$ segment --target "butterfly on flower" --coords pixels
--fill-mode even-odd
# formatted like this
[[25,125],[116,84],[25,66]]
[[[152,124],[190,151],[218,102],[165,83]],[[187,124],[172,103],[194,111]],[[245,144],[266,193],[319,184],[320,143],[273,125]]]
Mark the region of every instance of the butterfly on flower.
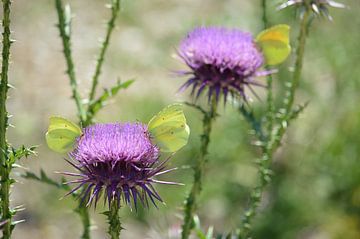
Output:
[[161,152],[174,153],[187,144],[190,132],[181,104],[172,104],[153,117],[147,125],[139,122],[95,124],[82,129],[70,121],[60,117],[51,117],[46,139],[49,148],[58,153],[68,153],[69,158],[68,162],[80,172],[76,173],[65,172],[64,175],[77,178],[67,184],[78,184],[68,194],[73,193],[82,188],[80,196],[86,205],[96,204],[103,193],[104,199],[110,205],[113,200],[119,204],[123,201],[129,206],[134,205],[136,209],[139,200],[148,208],[150,200],[156,207],[156,201],[163,202],[160,196],[156,191],[153,184],[173,184],[178,185],[178,183],[169,182],[157,180],[155,176],[162,175],[175,169],[165,169],[167,160],[160,161]]

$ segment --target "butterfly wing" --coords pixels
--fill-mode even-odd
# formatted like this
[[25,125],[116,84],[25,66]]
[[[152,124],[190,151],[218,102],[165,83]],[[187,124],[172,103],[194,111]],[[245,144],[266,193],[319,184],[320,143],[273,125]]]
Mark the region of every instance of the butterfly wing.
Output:
[[263,31],[256,37],[256,41],[260,46],[265,57],[267,65],[276,65],[281,63],[286,60],[289,55],[291,51],[291,47],[289,43],[289,37],[290,27],[284,24],[280,24],[270,28]]
[[82,132],[79,126],[68,120],[60,117],[51,117],[49,126],[48,130],[46,134],[46,141],[49,148],[56,152],[61,153],[65,153],[71,150],[77,137],[81,136]]
[[190,132],[190,130],[186,123],[186,119],[182,109],[182,104],[172,104],[167,107],[160,112],[149,121],[148,128],[150,133],[159,147],[162,152],[174,152],[178,150],[187,144]]

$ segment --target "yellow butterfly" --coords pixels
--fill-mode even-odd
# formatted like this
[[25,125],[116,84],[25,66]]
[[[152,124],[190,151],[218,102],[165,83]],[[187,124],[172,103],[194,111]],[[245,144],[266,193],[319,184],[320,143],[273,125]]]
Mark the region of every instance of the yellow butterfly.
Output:
[[50,117],[50,122],[48,130],[46,134],[46,141],[49,148],[56,152],[61,153],[65,153],[71,150],[75,142],[76,138],[82,135],[82,131],[80,127],[74,123],[66,119],[59,117]]
[[[148,125],[148,129],[154,140],[162,152],[175,152],[187,144],[190,132],[189,126],[186,123],[186,119],[183,112],[181,104],[172,104],[164,109],[151,119]],[[46,136],[46,141],[49,148],[58,153],[65,153],[71,150],[74,144],[76,139],[82,135],[82,131],[80,127],[74,123],[66,119],[59,117],[50,117],[50,124]]]
[[290,27],[284,24],[280,24],[270,28],[263,31],[256,37],[256,41],[261,48],[265,58],[268,65],[276,65],[281,63],[286,60],[289,55],[291,51],[291,47],[289,43],[289,37]]
[[189,126],[186,123],[186,119],[182,109],[182,104],[173,104],[168,106],[156,115],[149,121],[148,126],[149,131],[152,136],[162,152],[174,152],[178,150],[187,144],[190,132]]

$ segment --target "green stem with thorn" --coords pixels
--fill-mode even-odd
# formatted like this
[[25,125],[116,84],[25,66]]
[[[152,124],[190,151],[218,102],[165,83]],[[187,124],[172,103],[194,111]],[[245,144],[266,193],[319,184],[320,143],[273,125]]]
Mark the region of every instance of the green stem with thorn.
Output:
[[[81,126],[86,120],[86,114],[78,88],[78,84],[76,79],[74,63],[73,61],[71,47],[71,15],[66,15],[63,5],[62,0],[55,0],[55,4],[58,17],[58,26],[63,46],[63,51],[65,58],[67,66],[67,70],[66,72],[69,78],[72,91],[72,96],[76,104],[78,112],[79,119]],[[88,210],[84,204],[80,203],[75,211],[79,214],[83,225],[83,230],[82,239],[90,239],[90,218]]]
[[12,218],[13,214],[10,208],[10,191],[11,181],[10,174],[12,166],[8,161],[8,144],[6,138],[6,133],[8,125],[8,115],[6,107],[7,95],[9,87],[8,82],[9,59],[10,55],[10,48],[12,42],[10,38],[11,31],[10,30],[10,14],[11,0],[2,0],[3,6],[3,19],[2,24],[3,28],[2,39],[2,62],[1,73],[0,96],[0,161],[1,165],[0,166],[1,186],[0,190],[1,206],[1,222],[6,221],[2,229],[3,234],[2,237],[4,239],[10,239],[13,227],[12,224]]
[[115,200],[114,199],[111,203],[109,211],[105,213],[108,217],[109,228],[108,229],[108,234],[110,235],[111,239],[119,239],[120,237],[120,233],[122,229],[119,213],[120,208],[118,202]]
[[[274,153],[279,148],[281,140],[286,131],[292,113],[296,90],[300,81],[303,63],[306,41],[308,26],[309,15],[311,10],[308,7],[300,23],[300,30],[298,40],[298,46],[296,52],[296,56],[295,69],[293,77],[286,92],[284,104],[284,109],[279,124],[274,127],[273,122],[273,115],[270,111],[267,116],[268,122],[268,138],[265,143],[267,144],[263,148],[263,155],[259,162],[260,183],[253,190],[250,197],[250,205],[244,215],[238,236],[239,239],[250,239],[252,218],[256,215],[256,211],[261,201],[262,193],[271,180],[271,170],[270,168]],[[272,92],[268,92],[268,111],[273,110],[272,96]],[[267,21],[264,21],[265,26]]]
[[204,116],[203,119],[203,133],[201,136],[201,143],[200,154],[194,167],[194,181],[190,192],[185,202],[184,213],[184,222],[183,220],[181,239],[188,239],[194,226],[193,218],[196,210],[197,209],[198,197],[202,189],[203,174],[204,174],[206,163],[207,161],[206,156],[208,153],[208,148],[210,141],[210,136],[212,128],[212,125],[217,115],[217,104],[216,97],[217,96],[213,95],[209,112],[202,112]]
[[80,120],[80,122],[84,122],[86,119],[86,114],[78,88],[78,84],[76,79],[74,62],[72,57],[71,42],[71,13],[70,11],[66,14],[61,0],[55,0],[55,4],[58,16],[58,26],[63,46],[63,52],[65,57],[67,68],[66,72],[69,78],[72,91],[72,96],[76,104],[77,109]]
[[101,73],[101,69],[104,61],[104,58],[105,54],[110,42],[111,35],[115,26],[115,24],[121,5],[120,7],[121,1],[119,0],[112,0],[111,9],[111,17],[107,24],[107,29],[105,38],[103,42],[102,43],[99,56],[98,56],[94,74],[92,80],[92,85],[91,90],[89,96],[89,102],[90,102],[94,99],[98,82],[99,77]]

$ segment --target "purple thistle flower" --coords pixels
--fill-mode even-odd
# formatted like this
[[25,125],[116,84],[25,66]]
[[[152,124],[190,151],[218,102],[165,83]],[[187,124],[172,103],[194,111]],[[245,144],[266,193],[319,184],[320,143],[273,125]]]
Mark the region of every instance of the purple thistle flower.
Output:
[[303,15],[308,7],[311,8],[312,12],[316,15],[326,16],[329,20],[333,20],[329,13],[328,7],[340,8],[344,8],[346,7],[344,4],[340,3],[330,0],[288,0],[282,4],[278,7],[279,10],[292,6],[297,6],[300,13],[300,15],[301,19]]
[[151,138],[146,125],[139,123],[115,123],[111,124],[96,124],[83,129],[83,135],[77,139],[75,148],[69,155],[73,162],[67,161],[81,172],[77,173],[64,173],[65,175],[79,177],[66,183],[74,183],[79,184],[67,194],[73,193],[83,187],[81,195],[83,202],[87,201],[87,206],[95,202],[95,207],[102,193],[104,196],[104,202],[108,201],[109,206],[112,200],[116,200],[119,205],[123,199],[130,207],[132,203],[137,209],[137,201],[140,200],[145,206],[149,207],[149,199],[156,207],[155,200],[163,202],[159,195],[155,190],[152,183],[173,184],[177,183],[159,181],[153,178],[156,176],[174,170],[172,169],[164,171],[166,160],[160,164],[159,160],[160,156],[159,149],[156,145],[151,142]]
[[251,34],[234,29],[229,29],[218,27],[199,27],[189,33],[185,39],[181,42],[178,52],[178,54],[191,70],[183,73],[191,75],[190,79],[179,89],[183,91],[192,85],[192,95],[196,94],[197,99],[203,91],[208,89],[208,94],[209,100],[214,93],[218,102],[219,96],[223,94],[225,103],[229,92],[232,96],[239,95],[246,100],[245,87],[249,87],[252,91],[251,85],[262,85],[254,80],[255,77],[268,74],[266,71],[260,72],[259,68],[263,66],[264,62],[264,56],[256,45]]

